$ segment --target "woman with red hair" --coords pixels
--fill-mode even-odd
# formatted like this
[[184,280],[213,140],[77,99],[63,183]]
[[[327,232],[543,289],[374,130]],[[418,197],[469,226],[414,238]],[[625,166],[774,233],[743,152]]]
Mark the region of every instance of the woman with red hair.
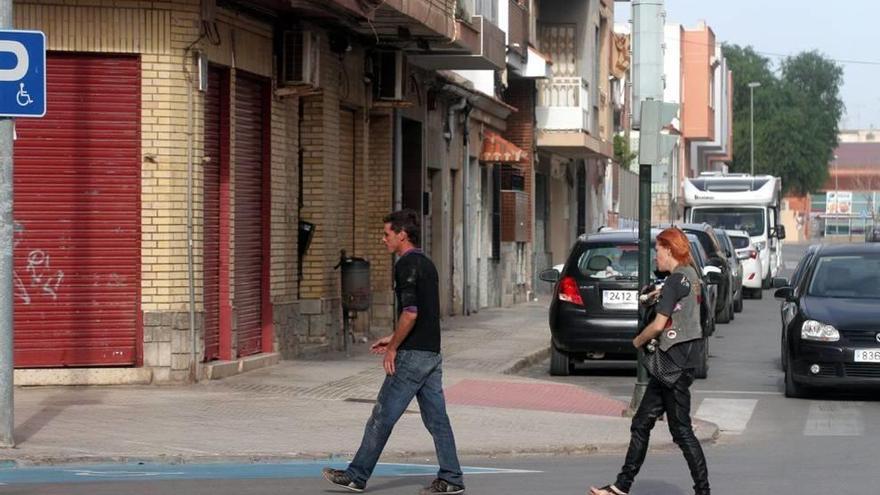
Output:
[[710,495],[708,472],[702,448],[693,431],[690,414],[691,395],[690,387],[694,380],[694,370],[698,364],[703,348],[702,331],[700,323],[700,279],[691,255],[689,239],[681,230],[673,227],[664,230],[658,235],[656,243],[656,266],[659,271],[670,273],[659,292],[659,299],[656,303],[656,317],[632,341],[637,350],[649,344],[645,361],[650,375],[650,380],[631,426],[632,436],[623,467],[614,483],[600,488],[591,487],[589,495],[626,495],[643,463],[647,452],[650,433],[658,418],[665,413],[669,429],[676,444],[681,448],[692,475],[696,495]]

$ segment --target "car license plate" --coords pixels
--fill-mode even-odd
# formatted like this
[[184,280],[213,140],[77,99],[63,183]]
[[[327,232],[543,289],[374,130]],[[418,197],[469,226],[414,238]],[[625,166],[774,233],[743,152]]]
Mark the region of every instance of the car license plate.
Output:
[[854,352],[854,362],[880,363],[880,349],[855,349]]
[[633,310],[637,309],[637,291],[627,290],[603,290],[603,307],[607,309],[618,310]]

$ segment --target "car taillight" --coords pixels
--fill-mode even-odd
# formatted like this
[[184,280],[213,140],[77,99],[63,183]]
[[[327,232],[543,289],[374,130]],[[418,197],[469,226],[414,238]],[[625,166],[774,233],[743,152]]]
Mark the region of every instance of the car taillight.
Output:
[[566,276],[559,283],[559,300],[575,304],[581,306],[585,305],[580,294],[576,280],[570,276]]
[[752,259],[756,259],[758,256],[758,252],[754,250],[750,250],[749,253],[750,258]]

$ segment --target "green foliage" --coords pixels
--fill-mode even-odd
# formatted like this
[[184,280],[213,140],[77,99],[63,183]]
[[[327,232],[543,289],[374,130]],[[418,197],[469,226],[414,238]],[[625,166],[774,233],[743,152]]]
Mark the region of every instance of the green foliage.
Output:
[[629,166],[638,154],[632,151],[628,139],[623,135],[615,135],[613,141],[614,161],[623,166]]
[[734,155],[730,170],[737,172],[750,172],[750,99],[748,83],[754,81],[761,83],[761,87],[754,89],[755,174],[766,173],[782,177],[784,190],[797,193],[812,192],[822,188],[828,176],[828,164],[837,145],[838,123],[844,112],[844,106],[839,93],[843,75],[842,67],[815,51],[806,52],[784,59],[775,73],[768,59],[758,54],[750,47],[726,45],[723,50],[734,77]]

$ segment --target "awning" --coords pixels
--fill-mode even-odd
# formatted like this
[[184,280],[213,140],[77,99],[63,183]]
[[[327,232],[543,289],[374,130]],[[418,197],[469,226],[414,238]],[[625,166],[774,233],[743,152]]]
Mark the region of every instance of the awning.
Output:
[[513,164],[521,162],[525,157],[525,152],[514,144],[506,140],[496,133],[488,130],[483,132],[485,136],[483,140],[482,149],[480,156],[480,160],[484,162],[501,163],[509,163]]

